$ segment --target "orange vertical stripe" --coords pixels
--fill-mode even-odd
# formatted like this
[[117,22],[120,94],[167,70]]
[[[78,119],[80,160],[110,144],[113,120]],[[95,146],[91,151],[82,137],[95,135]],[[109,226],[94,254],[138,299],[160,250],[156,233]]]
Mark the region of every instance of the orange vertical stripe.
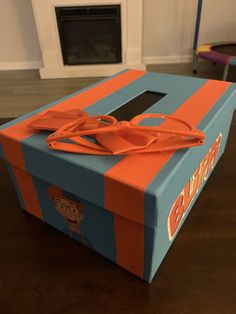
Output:
[[48,111],[53,109],[61,112],[73,109],[84,109],[92,104],[113,93],[119,89],[125,86],[144,75],[145,71],[131,70],[128,71],[124,72],[117,76],[83,92],[77,95],[71,97],[48,109],[44,110],[39,113],[16,124],[0,131],[0,142],[2,142],[6,159],[10,164],[13,164],[20,168],[25,169],[23,154],[21,147],[21,141],[31,136],[37,132],[27,127],[29,123],[35,119],[36,117],[41,115]]
[[14,173],[17,184],[22,196],[25,205],[25,209],[33,215],[42,220],[43,220],[43,218],[40,205],[37,194],[32,177],[30,174],[16,167],[12,166],[13,173]]
[[[126,241],[124,241],[124,233],[126,239],[133,238],[133,230],[126,228],[125,224],[121,225],[120,220],[117,215],[133,220],[142,225],[144,224],[144,192],[152,180],[174,154],[176,152],[168,152],[164,153],[157,153],[134,155],[127,156],[120,161],[105,173],[105,193],[104,198],[105,208],[110,210],[116,214],[115,217],[117,249],[117,262],[127,269],[131,267],[132,260],[131,251],[128,257],[124,258],[123,252],[130,252],[126,248]],[[171,116],[184,119],[191,124],[197,126],[200,122],[231,84],[232,83],[209,80],[196,92],[181,105]],[[135,249],[139,252],[135,255],[141,258],[135,262],[140,266],[137,273],[137,265],[133,272],[139,274],[143,272],[144,254],[143,240],[140,245],[135,245]],[[162,126],[171,127],[170,122],[163,122]],[[144,238],[144,229],[142,229],[142,235]]]
[[[120,236],[116,238],[116,248],[119,253],[117,263],[122,267],[126,268],[126,269],[142,278],[143,276],[143,269],[144,265],[142,264],[140,265],[139,261],[143,261],[143,251],[136,248],[140,247],[144,247],[143,226],[132,221],[126,219],[120,216],[116,216],[115,221],[115,234]],[[126,230],[129,230],[129,234],[127,235]]]

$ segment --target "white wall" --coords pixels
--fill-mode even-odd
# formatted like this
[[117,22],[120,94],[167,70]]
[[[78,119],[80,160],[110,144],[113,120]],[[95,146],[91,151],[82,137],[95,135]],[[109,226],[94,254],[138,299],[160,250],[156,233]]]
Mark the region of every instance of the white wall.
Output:
[[[41,63],[41,55],[39,43],[32,9],[31,0],[0,0],[0,69],[29,68],[39,67]],[[43,1],[45,0],[38,0]]]
[[[148,63],[183,62],[191,60],[191,50],[194,31],[197,0],[144,0],[144,40],[143,47],[144,61]],[[0,69],[23,68],[31,68],[40,67],[41,63],[41,56],[32,9],[31,0],[0,0]],[[236,40],[236,21],[235,17],[236,7],[236,0],[204,0],[200,38],[200,42],[218,41],[225,40]]]
[[[144,58],[146,63],[153,63],[187,61],[191,60],[191,51],[193,40],[197,7],[197,0],[144,0]],[[236,20],[235,16],[236,8],[236,0],[204,0],[203,5],[199,43],[227,40],[236,40]]]

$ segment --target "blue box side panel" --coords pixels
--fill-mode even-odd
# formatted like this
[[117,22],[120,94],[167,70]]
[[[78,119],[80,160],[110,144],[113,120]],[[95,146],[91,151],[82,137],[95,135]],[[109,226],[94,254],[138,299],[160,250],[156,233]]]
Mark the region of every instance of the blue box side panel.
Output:
[[[224,151],[229,131],[231,119],[232,119],[232,109],[229,105],[221,114],[217,116],[210,126],[206,129],[206,141],[204,145],[204,150],[200,147],[194,148],[194,155],[192,154],[185,163],[182,163],[181,168],[175,169],[171,180],[166,181],[162,186],[158,201],[158,220],[156,230],[157,230],[153,257],[153,262],[151,272],[151,279],[152,279],[176,236],[181,228],[191,209],[199,195],[207,180],[203,182],[201,187],[189,207],[184,217],[180,223],[176,233],[173,239],[169,241],[168,230],[168,215],[173,204],[183,189],[202,160],[214,143],[221,132],[223,135],[218,154],[217,162]],[[208,177],[212,174],[212,168],[210,174]]]
[[9,174],[13,184],[18,197],[19,201],[21,205],[21,208],[25,210],[26,209],[22,195],[20,189],[18,187],[14,173],[12,167],[9,163],[6,163],[8,171]]
[[144,262],[143,279],[148,282],[151,282],[151,275],[152,263],[154,256],[153,257],[155,247],[156,231],[156,229],[148,227],[145,227],[144,230]]
[[[55,228],[102,255],[115,262],[116,262],[116,252],[114,228],[114,215],[100,207],[96,206],[60,189],[62,195],[56,201],[49,193],[51,185],[33,176],[33,179],[37,193],[41,208],[44,221]],[[81,206],[80,212],[83,217],[81,221],[76,223],[71,223],[71,221],[76,221],[78,211],[74,213],[74,207]],[[59,206],[64,206],[64,211],[60,212],[58,205]]]
[[[6,166],[12,182],[16,192],[21,205],[21,208],[24,209],[25,209],[25,207],[23,199],[20,191],[17,185],[16,179],[11,165],[10,164],[6,162]],[[0,159],[1,159],[5,160],[5,156],[3,148],[0,142]]]

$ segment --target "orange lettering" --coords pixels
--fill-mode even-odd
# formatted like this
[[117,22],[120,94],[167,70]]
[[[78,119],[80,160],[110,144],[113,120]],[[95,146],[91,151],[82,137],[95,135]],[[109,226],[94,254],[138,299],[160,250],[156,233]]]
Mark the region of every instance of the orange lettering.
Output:
[[171,210],[171,212],[169,218],[169,231],[171,238],[172,238],[182,218],[184,211],[183,200],[183,196],[181,193],[175,202]]
[[195,171],[189,182],[187,184],[184,189],[184,211],[185,213],[188,207],[195,195],[197,191],[198,183],[199,171],[200,167],[198,167]]

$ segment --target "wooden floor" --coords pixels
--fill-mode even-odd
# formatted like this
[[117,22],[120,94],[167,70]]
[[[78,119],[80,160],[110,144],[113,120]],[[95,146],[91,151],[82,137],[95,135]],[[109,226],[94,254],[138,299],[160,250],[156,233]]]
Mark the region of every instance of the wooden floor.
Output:
[[[169,251],[150,286],[109,261],[72,240],[28,214],[22,212],[11,182],[3,162],[0,162],[0,193],[1,197],[0,240],[0,314],[117,314],[234,314],[236,307],[236,167],[236,125],[232,125],[226,151],[213,173]],[[3,116],[11,116],[26,112],[94,82],[98,79],[81,79],[40,81],[36,71],[0,73],[0,86],[1,112]],[[154,70],[188,75],[191,71],[190,65],[151,67]],[[0,124],[7,120],[0,119]]]
[[[0,117],[15,117],[31,111],[34,109],[49,103],[68,94],[90,85],[102,79],[100,78],[86,78],[64,79],[41,80],[37,70],[28,70],[26,71],[0,71]],[[152,65],[147,67],[148,70],[166,73],[171,73],[181,75],[192,76],[192,64],[170,64],[168,65]],[[216,79],[220,79],[222,76],[223,67],[219,65],[215,66],[209,63],[203,62],[199,62],[199,71],[197,76],[202,77]],[[236,74],[235,67],[231,67],[229,74],[228,79],[236,82]]]

